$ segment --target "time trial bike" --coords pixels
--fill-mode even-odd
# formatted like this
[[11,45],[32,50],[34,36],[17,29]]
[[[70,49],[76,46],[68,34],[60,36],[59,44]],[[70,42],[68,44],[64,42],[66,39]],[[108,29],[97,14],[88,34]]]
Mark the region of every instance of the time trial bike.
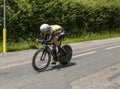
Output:
[[71,60],[72,56],[72,49],[70,45],[65,45],[61,46],[62,39],[61,41],[60,39],[60,46],[62,49],[60,52],[58,49],[57,58],[56,57],[52,50],[51,45],[55,43],[41,43],[46,45],[44,47],[37,50],[34,55],[32,61],[32,66],[35,71],[40,72],[46,70],[49,66],[51,62],[51,58],[55,59],[56,62],[57,60],[60,64],[64,65],[68,64]]

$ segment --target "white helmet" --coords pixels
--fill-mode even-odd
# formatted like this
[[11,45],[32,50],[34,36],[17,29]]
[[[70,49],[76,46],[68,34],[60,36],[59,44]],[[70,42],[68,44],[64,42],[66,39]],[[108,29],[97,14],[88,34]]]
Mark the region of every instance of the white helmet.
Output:
[[43,32],[44,31],[48,31],[50,27],[49,24],[42,24],[40,27],[40,31]]

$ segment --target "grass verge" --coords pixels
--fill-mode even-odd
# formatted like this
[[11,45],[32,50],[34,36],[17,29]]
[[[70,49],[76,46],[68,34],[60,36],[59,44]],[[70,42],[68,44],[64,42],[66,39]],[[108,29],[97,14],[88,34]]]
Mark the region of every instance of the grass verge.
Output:
[[83,36],[70,38],[66,38],[63,42],[65,44],[73,43],[85,41],[96,40],[105,39],[109,38],[120,37],[120,33],[111,33],[113,34],[109,33],[104,33],[106,34],[88,34]]
[[[120,37],[120,33],[111,33],[113,34],[109,33],[106,33],[101,35],[99,34],[88,34],[83,36],[70,38],[66,38],[63,42],[63,44],[75,43],[78,42],[87,41],[94,40],[103,39],[116,37]],[[7,52],[16,51],[25,50],[30,49],[34,49],[42,47],[41,45],[31,41],[27,42],[25,41],[21,41],[23,42],[15,43],[7,43]],[[0,54],[2,51],[2,43],[0,43]]]

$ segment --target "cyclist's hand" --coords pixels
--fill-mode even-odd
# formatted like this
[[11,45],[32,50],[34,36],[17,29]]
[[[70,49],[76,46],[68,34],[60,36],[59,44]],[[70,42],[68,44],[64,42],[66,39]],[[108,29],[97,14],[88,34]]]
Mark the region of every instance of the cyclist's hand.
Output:
[[36,39],[37,44],[39,41],[39,39]]

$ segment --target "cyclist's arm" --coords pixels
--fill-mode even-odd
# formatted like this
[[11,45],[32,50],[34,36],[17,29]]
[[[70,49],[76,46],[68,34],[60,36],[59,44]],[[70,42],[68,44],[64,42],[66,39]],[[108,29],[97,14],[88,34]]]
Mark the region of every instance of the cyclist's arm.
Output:
[[46,39],[47,41],[48,35],[42,34],[42,39],[36,39],[36,42],[41,43],[43,43]]
[[52,32],[47,40],[45,38],[44,42],[51,42],[53,38],[54,34],[54,32]]
[[48,35],[47,34],[43,34],[43,35],[42,39],[45,40],[47,40]]
[[44,33],[42,40],[37,41],[40,43],[44,43],[51,42],[53,38],[54,34],[53,30],[50,34],[51,35],[45,35]]

